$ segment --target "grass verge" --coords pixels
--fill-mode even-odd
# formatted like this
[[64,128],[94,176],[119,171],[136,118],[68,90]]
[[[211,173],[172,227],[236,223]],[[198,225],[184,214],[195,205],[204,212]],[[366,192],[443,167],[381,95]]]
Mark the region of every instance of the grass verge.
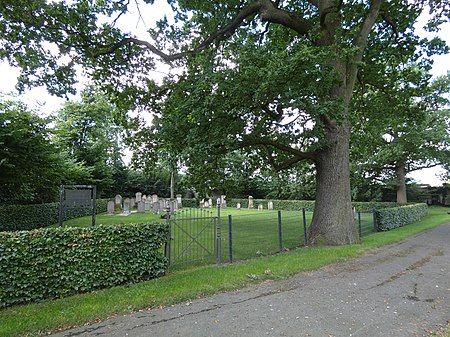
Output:
[[356,245],[332,247],[311,247],[301,248],[282,255],[268,256],[239,263],[216,266],[206,266],[172,272],[167,276],[142,283],[118,287],[56,300],[8,308],[0,310],[0,336],[35,336],[99,320],[103,320],[113,315],[124,314],[142,309],[166,306],[198,298],[219,292],[237,289],[255,283],[270,279],[285,279],[299,272],[316,269],[326,265],[343,261],[356,257],[369,250],[393,243],[444,223],[449,222],[450,218],[445,208],[430,208],[430,216],[414,224],[386,232],[376,233],[363,238],[363,243]]

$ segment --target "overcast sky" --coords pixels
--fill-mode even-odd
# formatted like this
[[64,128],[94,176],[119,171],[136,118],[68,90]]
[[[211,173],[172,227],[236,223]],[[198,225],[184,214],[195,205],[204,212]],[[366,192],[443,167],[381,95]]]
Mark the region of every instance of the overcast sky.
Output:
[[[152,7],[147,12],[145,8],[141,8],[145,23],[141,20],[133,13],[121,18],[118,23],[119,27],[127,27],[126,30],[132,29],[134,34],[140,38],[145,39],[145,33],[146,29],[153,27],[156,20],[163,17],[165,12],[166,14],[169,8],[165,0],[156,0],[156,7]],[[40,87],[29,90],[24,94],[21,97],[29,106],[40,110],[44,115],[49,114],[59,109],[65,100],[61,98],[54,97],[49,95],[44,87]],[[17,93],[15,89],[16,80],[19,73],[18,69],[13,68],[4,62],[0,62],[0,92],[5,93]],[[437,176],[442,170],[438,168],[434,168],[416,172],[408,175],[419,183],[428,184],[438,186],[442,183]],[[438,76],[446,73],[450,71],[450,55],[434,56],[433,76]],[[446,40],[448,45],[450,45],[450,24],[446,24],[439,35],[442,39]],[[135,26],[129,23],[135,21]],[[71,97],[71,99],[76,99],[76,97]],[[418,28],[421,24],[422,23],[418,23]],[[81,84],[79,88],[83,88]],[[135,5],[135,2],[130,3]]]

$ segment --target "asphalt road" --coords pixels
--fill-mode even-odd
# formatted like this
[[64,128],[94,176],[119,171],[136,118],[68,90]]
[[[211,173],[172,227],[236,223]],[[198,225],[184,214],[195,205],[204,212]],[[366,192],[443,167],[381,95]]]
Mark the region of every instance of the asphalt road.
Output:
[[147,336],[167,337],[172,336],[227,336],[374,336],[428,336],[428,331],[450,320],[450,223],[405,240],[400,243],[377,250],[353,260],[323,268],[317,271],[301,273],[285,281],[272,281],[233,292],[224,293],[167,308],[144,311],[129,315],[112,318],[106,321],[66,331],[53,336],[130,336],[134,337]]

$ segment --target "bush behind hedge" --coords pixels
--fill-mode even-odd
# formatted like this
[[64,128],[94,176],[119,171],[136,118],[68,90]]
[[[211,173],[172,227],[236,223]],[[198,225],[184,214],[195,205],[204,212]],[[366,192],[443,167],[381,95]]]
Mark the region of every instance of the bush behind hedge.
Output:
[[376,215],[378,230],[384,231],[396,228],[416,222],[420,220],[424,217],[428,215],[428,206],[425,204],[412,204],[398,207],[379,209],[376,211]]
[[6,232],[0,233],[0,307],[66,296],[73,294],[154,278],[166,271],[166,261],[161,247],[165,241],[168,230],[166,224],[156,224],[100,225],[95,227],[85,228],[44,228],[28,231]]
[[[0,231],[29,230],[49,226],[58,223],[59,202],[55,203],[38,204],[26,205],[8,205],[0,206]],[[65,213],[65,220],[71,219],[91,214],[91,211],[69,211]],[[96,209],[97,213],[107,212],[107,200],[103,199],[96,199]]]

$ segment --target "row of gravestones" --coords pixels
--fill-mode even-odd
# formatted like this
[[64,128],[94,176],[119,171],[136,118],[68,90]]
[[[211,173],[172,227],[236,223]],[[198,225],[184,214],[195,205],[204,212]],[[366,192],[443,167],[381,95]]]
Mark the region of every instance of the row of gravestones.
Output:
[[155,194],[151,196],[144,195],[140,192],[138,192],[135,197],[131,198],[127,198],[123,199],[121,195],[116,195],[113,201],[109,201],[107,205],[107,212],[112,214],[116,211],[121,211],[125,215],[130,214],[133,209],[137,209],[137,213],[143,213],[147,211],[151,211],[158,214],[162,212],[169,210],[172,215],[177,209],[182,208],[182,200],[181,195],[177,195],[177,200],[170,199],[160,198]]
[[[254,207],[253,197],[251,196],[249,196],[248,203],[248,209],[253,209]],[[269,210],[273,210],[274,209],[273,202],[271,201],[269,201],[267,205],[267,209]],[[264,208],[265,207],[261,204],[259,204],[258,207],[258,211],[262,211]],[[237,209],[240,210],[241,208],[241,203],[237,203]]]
[[[213,207],[213,202],[211,198],[207,199],[202,199],[200,202],[200,208],[209,208]],[[226,201],[226,197],[225,195],[221,195],[221,197],[217,199],[217,201],[216,205],[220,203],[220,207],[222,208],[226,208],[227,206]],[[253,197],[249,195],[248,202],[248,209],[252,209],[254,208],[254,204]],[[269,201],[267,205],[267,209],[269,210],[273,210],[273,202]],[[258,210],[260,211],[264,209],[264,206],[261,204],[258,205]],[[237,203],[237,209],[241,209],[241,203]]]

